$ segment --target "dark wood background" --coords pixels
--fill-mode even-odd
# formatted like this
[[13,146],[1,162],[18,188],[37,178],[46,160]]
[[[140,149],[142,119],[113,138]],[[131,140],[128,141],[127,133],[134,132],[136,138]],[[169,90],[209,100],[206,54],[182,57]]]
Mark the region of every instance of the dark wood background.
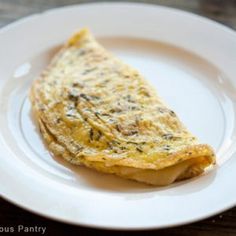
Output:
[[[117,231],[110,231],[91,229],[83,227],[79,227],[68,225],[43,218],[39,216],[32,214],[17,207],[0,198],[0,227],[23,225],[28,226],[41,226],[46,227],[46,235],[77,235],[81,236],[86,235],[129,235],[150,235],[177,236],[207,236],[211,235],[216,236],[236,236],[236,207],[211,218],[192,224],[184,226],[167,229],[159,230],[133,232]],[[174,7],[205,16],[222,23],[236,30],[236,0],[144,0],[142,1],[133,1],[136,2],[145,2]],[[87,0],[0,0],[0,28],[11,22],[25,16],[48,9],[71,4],[93,2],[95,2],[90,0],[86,1]],[[0,235],[4,235],[2,232]],[[211,199],[206,199],[207,201]]]

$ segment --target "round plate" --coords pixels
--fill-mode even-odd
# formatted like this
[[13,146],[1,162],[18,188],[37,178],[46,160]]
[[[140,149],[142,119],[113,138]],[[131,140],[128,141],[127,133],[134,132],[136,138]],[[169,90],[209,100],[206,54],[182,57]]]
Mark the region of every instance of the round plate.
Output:
[[[25,18],[2,29],[0,33],[0,151],[0,192],[4,198],[30,211],[64,222],[94,227],[114,229],[141,229],[160,228],[184,224],[205,218],[234,206],[236,202],[236,190],[234,180],[236,176],[236,160],[235,156],[236,142],[235,130],[236,88],[236,33],[225,27],[207,19],[178,10],[144,4],[124,3],[100,3],[66,7]],[[153,187],[126,180],[110,175],[101,174],[83,167],[75,167],[51,156],[45,147],[32,117],[28,93],[32,82],[35,78],[49,62],[62,43],[74,32],[86,26],[90,28],[100,42],[108,49],[141,72],[157,90],[161,96],[176,112],[189,129],[205,143],[212,145],[217,154],[217,167],[201,176],[193,179],[177,183],[167,187]]]

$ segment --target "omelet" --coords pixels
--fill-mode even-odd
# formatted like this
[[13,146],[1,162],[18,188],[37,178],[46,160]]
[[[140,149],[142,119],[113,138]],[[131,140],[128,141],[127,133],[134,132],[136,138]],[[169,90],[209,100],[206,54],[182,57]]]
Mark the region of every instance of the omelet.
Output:
[[[181,122],[174,111],[169,108],[157,94],[151,86],[137,70],[126,64],[101,46],[86,28],[71,37],[68,41],[55,56],[50,64],[33,83],[30,94],[33,111],[43,137],[49,149],[54,155],[62,157],[72,164],[85,166],[104,173],[114,174],[122,177],[157,186],[167,185],[177,181],[200,175],[206,168],[215,164],[215,155],[213,149],[208,144],[201,144],[195,136],[191,134]],[[109,174],[106,180],[109,181]]]

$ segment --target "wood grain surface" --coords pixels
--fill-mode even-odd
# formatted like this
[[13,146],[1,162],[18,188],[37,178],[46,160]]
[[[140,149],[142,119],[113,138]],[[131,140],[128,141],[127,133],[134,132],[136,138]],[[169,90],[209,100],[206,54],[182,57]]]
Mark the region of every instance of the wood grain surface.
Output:
[[[195,223],[179,227],[161,230],[132,232],[118,231],[109,231],[93,229],[68,225],[44,218],[28,212],[17,207],[0,198],[0,229],[3,227],[12,226],[17,227],[18,225],[46,227],[46,235],[77,235],[81,236],[88,235],[111,235],[115,236],[120,235],[140,235],[187,236],[236,236],[236,207],[211,218]],[[143,2],[168,6],[181,9],[205,16],[224,24],[236,30],[236,0],[144,0],[142,1],[132,1],[135,2]],[[47,9],[53,8],[61,6],[82,3],[94,2],[96,1],[74,0],[0,0],[0,28],[22,17],[35,13],[41,12]],[[10,235],[8,234],[0,231],[0,235]],[[23,235],[23,233],[18,233],[16,232],[12,234]],[[231,186],[235,188],[235,183]],[[41,233],[33,233],[36,235]],[[24,235],[31,235],[28,233]],[[206,199],[208,202],[210,199]]]

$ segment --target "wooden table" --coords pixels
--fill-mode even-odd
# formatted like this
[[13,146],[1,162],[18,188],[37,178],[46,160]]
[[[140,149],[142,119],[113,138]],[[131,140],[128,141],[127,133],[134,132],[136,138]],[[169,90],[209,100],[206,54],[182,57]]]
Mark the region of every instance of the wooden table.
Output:
[[[86,235],[107,235],[112,234],[113,236],[120,235],[169,235],[173,236],[177,235],[188,236],[207,236],[211,235],[218,236],[224,236],[222,235],[232,236],[236,236],[236,207],[209,219],[185,226],[153,231],[130,232],[118,231],[108,231],[98,230],[81,227],[72,226],[46,219],[30,213],[15,206],[0,198],[0,227],[23,225],[28,226],[41,226],[46,227],[46,235],[77,235],[81,236]],[[169,6],[193,12],[205,16],[222,23],[236,30],[236,0],[156,0],[135,1],[137,2],[146,2]],[[0,28],[13,21],[30,14],[43,11],[51,8],[78,3],[92,2],[93,1],[79,0],[0,0]]]

